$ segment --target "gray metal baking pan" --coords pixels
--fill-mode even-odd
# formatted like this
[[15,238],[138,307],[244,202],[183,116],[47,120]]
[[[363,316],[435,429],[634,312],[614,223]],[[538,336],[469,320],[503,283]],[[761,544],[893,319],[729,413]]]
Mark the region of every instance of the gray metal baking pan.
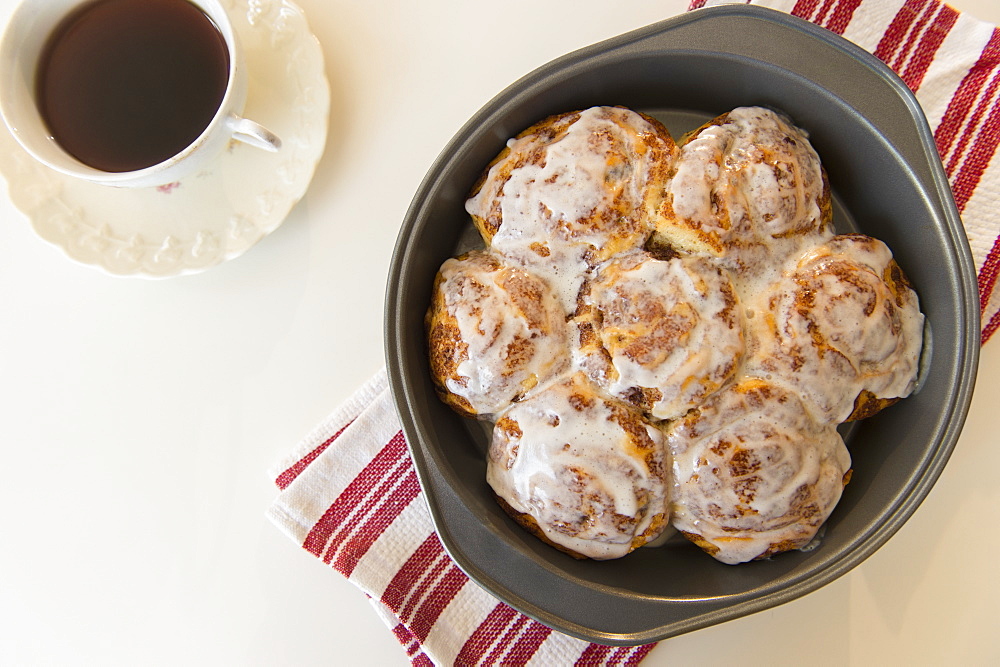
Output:
[[[386,310],[386,360],[393,395],[436,528],[447,551],[472,579],[506,603],[550,627],[587,640],[614,645],[643,644],[776,606],[815,590],[859,565],[898,530],[929,492],[952,452],[968,410],[978,361],[980,310],[971,253],[926,121],[910,90],[879,60],[832,33],[785,14],[751,5],[697,10],[569,54],[534,71],[504,90],[461,128],[426,175],[403,222],[388,279]],[[462,205],[475,179],[511,136],[548,115],[595,105],[623,105],[658,116],[676,133],[739,105],[761,105],[780,109],[807,130],[828,171],[836,200],[835,221],[839,231],[858,230],[886,241],[916,287],[934,341],[925,348],[920,392],[850,430],[846,437],[854,462],[854,474],[817,548],[736,566],[720,564],[680,537],[611,562],[575,561],[520,530],[499,508],[484,480],[488,435],[479,423],[460,418],[437,400],[429,376],[423,321],[437,267],[469,242],[471,225]]]

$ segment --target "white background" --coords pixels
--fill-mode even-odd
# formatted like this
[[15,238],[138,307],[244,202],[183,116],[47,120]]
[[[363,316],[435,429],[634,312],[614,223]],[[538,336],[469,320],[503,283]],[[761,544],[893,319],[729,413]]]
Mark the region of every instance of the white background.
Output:
[[[230,664],[253,665],[407,664],[403,652],[354,587],[287,540],[263,516],[275,492],[265,471],[382,363],[382,309],[384,282],[399,223],[418,184],[440,149],[469,116],[509,83],[556,56],[680,12],[687,0],[617,2],[526,0],[499,2],[299,0],[324,50],[333,99],[329,141],[310,191],[282,226],[243,257],[199,275],[162,281],[114,278],[73,263],[38,237],[0,191],[0,664]],[[1000,504],[998,428],[1000,341],[986,347],[972,412],[955,454],[929,497],[895,538],[856,570],[813,594],[778,608],[663,642],[649,657],[649,665],[684,664],[998,664],[1000,658],[996,509]],[[955,5],[993,23],[1000,22],[997,0],[958,0]],[[0,0],[0,22],[5,23],[16,2]]]

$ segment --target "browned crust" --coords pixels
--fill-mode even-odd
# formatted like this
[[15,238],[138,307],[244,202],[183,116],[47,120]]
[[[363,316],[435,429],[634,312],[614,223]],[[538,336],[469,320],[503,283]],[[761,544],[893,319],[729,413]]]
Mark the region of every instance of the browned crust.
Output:
[[704,123],[700,126],[682,135],[677,142],[678,146],[682,146],[690,142],[703,132],[706,129],[713,126],[718,126],[726,124],[729,118],[729,112],[726,112]]
[[[467,400],[446,390],[446,380],[458,378],[457,368],[467,357],[467,348],[457,327],[438,314],[444,312],[443,301],[439,304],[436,297],[425,317],[425,326],[429,349],[432,378],[441,400],[461,414],[471,417],[478,416]],[[520,139],[533,134],[542,142],[550,142],[560,136],[581,112],[573,111],[550,116],[530,126],[514,138]],[[526,531],[550,546],[574,558],[584,560],[588,557],[549,539],[533,516],[517,511],[501,497],[495,496],[502,509]],[[856,398],[853,411],[846,421],[854,421],[870,417],[901,399],[897,398],[881,398],[865,389]],[[907,277],[893,259],[882,276],[900,308],[913,296]],[[599,343],[600,312],[588,312],[581,307],[578,326],[581,347],[592,345],[599,348],[608,356]],[[692,140],[707,128],[728,123],[729,112],[718,116],[674,142],[666,128],[656,119],[640,113],[675,148]],[[666,260],[679,255],[678,250],[664,237],[654,234],[646,239],[644,248],[658,259]],[[827,172],[821,164],[823,190],[817,202],[821,212],[821,226],[832,225],[832,198]],[[477,195],[486,183],[491,169],[511,156],[511,148],[505,147],[481,173],[470,193],[470,197]],[[809,540],[787,539],[772,544],[754,559],[766,558],[782,552],[802,547]],[[682,531],[685,537],[710,555],[716,555],[721,549],[698,534]],[[635,395],[627,397],[634,407],[645,408],[659,398],[640,388],[635,388]],[[640,546],[666,522],[665,515],[657,515],[649,529],[632,540],[632,549]],[[500,226],[473,215],[473,221],[488,243]],[[750,383],[740,389],[748,393],[766,393],[771,390]],[[843,484],[849,483],[853,470],[848,470],[843,477]],[[627,426],[632,422],[623,419],[622,427],[635,435]],[[698,413],[696,409],[686,415],[686,421]],[[635,437],[638,450],[642,438]],[[435,284],[435,294],[438,290],[439,276]],[[511,422],[516,430],[516,422]]]
[[[508,516],[529,533],[546,544],[578,560],[591,560],[590,558],[565,546],[554,542],[548,538],[533,516],[516,510],[500,496],[494,494],[495,499]],[[646,544],[661,533],[667,522],[666,514],[658,513],[652,519],[649,527],[640,535],[635,536],[631,541],[630,552]]]
[[564,546],[556,543],[549,539],[542,530],[533,516],[519,512],[509,505],[502,497],[495,495],[496,500],[503,510],[516,522],[529,533],[550,546],[578,560],[589,560],[588,557]]
[[467,357],[467,344],[462,340],[460,331],[457,325],[446,317],[447,311],[443,294],[440,288],[443,278],[439,272],[434,281],[432,302],[425,316],[425,327],[431,376],[437,394],[443,402],[464,416],[477,417],[478,413],[466,399],[449,391],[446,384],[449,379],[459,380],[458,367]]
[[832,228],[833,222],[832,191],[830,185],[828,174],[824,166],[821,163],[820,167],[823,185],[823,188],[818,203],[821,213],[821,228],[825,229]]
[[901,309],[912,296],[913,286],[904,272],[893,258],[888,264],[883,275],[883,279],[890,291],[893,295],[895,303]]
[[855,401],[853,410],[845,421],[848,422],[857,421],[869,418],[873,416],[882,410],[894,404],[901,399],[897,397],[891,398],[879,398],[873,393],[867,390],[862,390]]
[[[913,296],[912,286],[906,275],[896,261],[892,258],[887,265],[882,277],[892,296],[896,306],[902,309]],[[869,418],[902,399],[898,397],[880,397],[867,390],[863,390],[856,399],[852,412],[845,421],[857,421]]]
[[[833,220],[832,193],[826,168],[820,163],[820,169],[822,184],[822,190],[817,199],[817,204],[820,210],[820,214],[818,226],[819,230],[831,228]],[[730,112],[726,112],[706,122],[695,129],[684,134],[676,144],[681,147],[697,138],[702,132],[711,127],[724,125],[729,122]],[[714,232],[707,232],[697,229],[689,232],[701,243],[712,249],[715,254],[721,254],[724,250],[722,242]],[[676,217],[672,209],[671,202],[665,200],[661,209],[661,214],[668,219],[672,219]],[[724,229],[730,229],[733,223],[724,212],[720,211],[720,226]],[[796,125],[786,116],[779,112],[775,112],[784,122],[793,128],[798,129]],[[809,230],[798,229],[790,231],[782,235],[794,235]],[[658,240],[657,244],[661,247],[670,245],[668,240]]]
[[674,258],[683,256],[667,238],[658,233],[654,233],[647,240],[642,248],[655,259],[662,261],[668,261]]
[[686,531],[680,531],[684,537],[696,545],[708,554],[714,557],[721,549],[706,540],[699,534]]

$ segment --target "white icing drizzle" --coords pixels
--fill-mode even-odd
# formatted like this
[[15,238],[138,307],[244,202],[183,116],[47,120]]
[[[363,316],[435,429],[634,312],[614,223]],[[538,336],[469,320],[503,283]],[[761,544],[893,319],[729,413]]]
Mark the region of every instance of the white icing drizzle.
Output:
[[721,243],[726,237],[730,227],[729,218],[720,218],[717,204],[712,197],[723,172],[722,156],[729,132],[723,126],[710,126],[702,131],[696,138],[681,146],[673,175],[667,187],[674,214],[693,228],[703,230],[707,234],[716,236],[717,252],[721,253]]
[[486,239],[493,251],[531,270],[551,284],[567,313],[573,313],[580,287],[593,267],[621,250],[642,244],[653,229],[649,219],[650,197],[659,197],[662,186],[656,179],[664,173],[676,148],[666,136],[642,116],[630,110],[614,107],[596,107],[560,118],[544,128],[508,141],[509,155],[492,167],[481,189],[466,202],[466,210],[474,216],[499,222],[494,234]]
[[667,430],[667,441],[672,457],[674,496],[672,526],[695,537],[719,561],[732,565],[809,544],[839,500],[851,458],[834,425],[819,426],[810,419],[795,396],[769,383],[752,379],[726,388]]
[[538,384],[563,371],[569,362],[564,321],[559,308],[545,284],[524,270],[504,265],[489,255],[476,252],[461,258],[447,260],[440,269],[441,280],[439,288],[443,297],[445,312],[457,325],[466,348],[465,358],[457,365],[458,378],[446,378],[446,389],[467,400],[480,415],[488,415],[506,408],[510,402]]
[[680,148],[673,174],[667,186],[663,213],[658,223],[658,232],[682,249],[721,258],[722,265],[732,270],[736,280],[751,289],[756,284],[774,281],[773,266],[781,264],[781,258],[799,254],[807,245],[821,242],[832,235],[820,205],[825,187],[821,164],[806,135],[775,112],[759,107],[741,107],[728,112],[723,123],[706,126]]
[[863,235],[841,235],[804,253],[772,288],[760,293],[755,302],[760,316],[752,322],[756,351],[747,361],[745,372],[772,379],[799,393],[817,421],[840,423],[852,414],[856,397],[865,389],[879,398],[907,397],[916,383],[924,321],[915,292],[901,284],[893,293],[885,279],[893,255],[883,242]]
[[575,352],[578,365],[587,370],[592,379],[614,396],[637,404],[657,419],[668,419],[682,415],[720,387],[735,373],[743,353],[742,312],[730,280],[715,266],[704,258],[675,258],[663,262],[641,252],[623,256],[603,267],[582,300],[589,310],[581,322],[594,329],[594,340]]
[[486,477],[494,491],[518,512],[532,516],[549,540],[593,559],[618,558],[657,536],[667,524],[669,508],[667,503],[668,483],[662,433],[629,409],[600,397],[582,375],[576,375],[513,407],[496,423]]

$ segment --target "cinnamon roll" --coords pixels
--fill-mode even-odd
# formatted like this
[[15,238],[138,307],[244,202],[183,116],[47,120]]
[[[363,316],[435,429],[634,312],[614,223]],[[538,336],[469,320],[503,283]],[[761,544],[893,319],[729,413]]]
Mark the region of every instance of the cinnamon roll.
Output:
[[683,141],[671,172],[657,219],[657,239],[682,251],[717,257],[741,279],[751,278],[781,262],[784,256],[796,252],[802,243],[831,236],[832,209],[830,188],[819,158],[804,132],[776,112],[760,107],[741,107],[719,116],[686,137]]
[[724,272],[704,258],[677,257],[664,261],[639,251],[610,261],[584,289],[582,314],[577,320],[580,346],[576,353],[577,362],[596,383],[612,395],[633,404],[654,419],[670,419],[681,415],[704,400],[734,375],[743,356],[743,313],[731,282]]
[[719,561],[732,565],[807,546],[838,502],[849,478],[850,456],[834,425],[814,423],[794,394],[764,380],[750,378],[727,387],[680,420],[673,423],[667,433],[667,444],[672,457],[673,482],[672,523],[681,533]]
[[496,422],[489,454],[487,479],[505,510],[525,528],[551,545],[579,558],[607,559],[620,557],[656,538],[668,524],[668,471],[661,432],[644,421],[639,414],[625,405],[602,397],[580,372],[512,407]]
[[488,417],[520,399],[541,383],[563,371],[569,363],[564,317],[545,283],[523,269],[509,266],[493,255],[481,252],[472,252],[464,256],[446,261],[441,267],[434,284],[432,303],[426,317],[431,376],[443,401],[466,416]]
[[757,332],[758,349],[748,361],[745,372],[773,379],[799,393],[817,420],[837,422],[868,417],[912,391],[917,380],[924,319],[916,296],[885,243],[865,235],[841,235],[806,252],[781,280],[763,296]]

